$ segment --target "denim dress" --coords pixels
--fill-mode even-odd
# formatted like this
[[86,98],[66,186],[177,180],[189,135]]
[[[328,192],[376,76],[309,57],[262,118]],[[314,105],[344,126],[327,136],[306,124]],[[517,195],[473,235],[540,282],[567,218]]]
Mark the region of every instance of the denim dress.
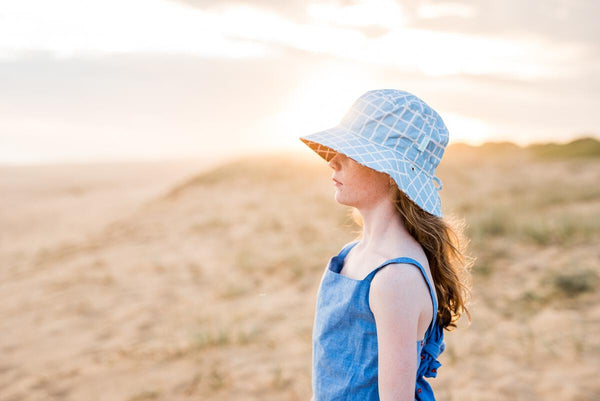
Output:
[[345,245],[338,255],[331,258],[321,280],[318,292],[312,338],[312,388],[315,401],[379,401],[378,384],[378,350],[375,318],[369,306],[369,291],[371,280],[380,269],[391,263],[409,263],[418,267],[427,282],[433,302],[433,318],[423,339],[417,341],[417,370],[416,385],[414,397],[415,401],[435,400],[432,388],[424,377],[436,377],[440,362],[436,359],[445,349],[443,330],[436,320],[438,306],[435,297],[435,290],[421,264],[413,258],[401,257],[387,260],[372,271],[363,280],[356,280],[340,274],[345,256],[358,240]]

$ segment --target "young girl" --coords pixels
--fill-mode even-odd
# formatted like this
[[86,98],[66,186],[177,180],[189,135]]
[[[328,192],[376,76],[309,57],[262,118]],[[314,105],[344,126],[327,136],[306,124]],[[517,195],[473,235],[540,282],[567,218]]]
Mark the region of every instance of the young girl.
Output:
[[320,282],[313,330],[312,385],[314,401],[352,400],[361,401],[395,401],[434,400],[433,389],[424,377],[435,378],[441,363],[436,359],[445,349],[443,328],[451,331],[464,311],[470,317],[465,298],[470,294],[470,261],[465,263],[462,230],[442,218],[439,192],[443,182],[434,174],[448,142],[448,131],[439,115],[421,99],[406,91],[382,89],[369,91],[359,97],[337,127],[299,138],[329,163],[336,191],[335,198],[338,203],[353,207],[353,215],[363,230],[357,239],[345,245],[338,254],[330,259]]

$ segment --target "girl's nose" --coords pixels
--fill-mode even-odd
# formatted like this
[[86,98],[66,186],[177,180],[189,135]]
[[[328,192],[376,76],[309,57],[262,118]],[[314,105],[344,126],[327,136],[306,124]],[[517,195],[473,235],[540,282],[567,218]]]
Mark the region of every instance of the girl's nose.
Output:
[[331,168],[335,170],[338,168],[339,168],[339,162],[340,154],[338,153],[336,153],[330,160],[328,163]]

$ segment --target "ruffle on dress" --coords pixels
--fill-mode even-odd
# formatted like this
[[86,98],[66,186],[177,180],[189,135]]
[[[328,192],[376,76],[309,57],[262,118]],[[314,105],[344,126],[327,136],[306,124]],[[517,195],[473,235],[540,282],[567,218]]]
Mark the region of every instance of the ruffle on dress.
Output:
[[432,387],[424,377],[429,377],[436,378],[438,369],[442,365],[437,359],[444,350],[445,346],[443,329],[438,324],[434,324],[426,343],[421,350],[421,359],[417,375],[415,394],[415,401],[431,401],[435,399]]
[[436,323],[432,328],[430,335],[425,344],[421,350],[421,362],[417,373],[417,377],[431,377],[435,378],[437,375],[437,371],[442,365],[437,359],[441,353],[445,350],[445,346],[443,329]]

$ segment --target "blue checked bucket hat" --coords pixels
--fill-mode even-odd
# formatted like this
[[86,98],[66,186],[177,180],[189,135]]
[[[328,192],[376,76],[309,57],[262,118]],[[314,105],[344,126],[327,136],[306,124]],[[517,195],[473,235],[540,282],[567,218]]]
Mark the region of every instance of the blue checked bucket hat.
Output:
[[444,183],[434,174],[449,141],[449,132],[439,114],[418,97],[408,92],[394,89],[379,89],[366,92],[357,99],[339,124],[335,127],[299,138],[326,161],[334,157],[337,152],[341,153],[361,164],[379,172],[387,173],[410,199],[427,212],[442,218],[440,192]]

